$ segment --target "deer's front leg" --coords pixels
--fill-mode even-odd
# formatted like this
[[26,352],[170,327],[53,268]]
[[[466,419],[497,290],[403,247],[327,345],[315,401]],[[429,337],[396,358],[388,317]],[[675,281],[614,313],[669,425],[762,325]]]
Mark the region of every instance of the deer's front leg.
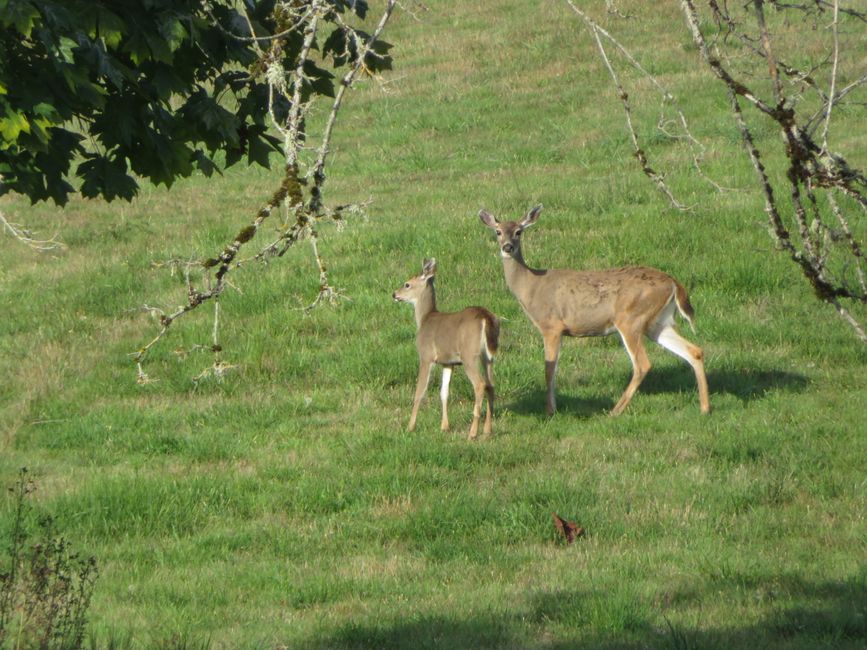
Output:
[[561,344],[562,334],[559,330],[554,332],[543,332],[544,349],[545,357],[545,374],[547,391],[546,414],[553,415],[556,410],[555,385],[555,376]]
[[409,424],[407,430],[411,432],[415,430],[416,421],[420,403],[426,391],[429,381],[432,363],[426,360],[421,360],[419,370],[417,384],[412,412]]

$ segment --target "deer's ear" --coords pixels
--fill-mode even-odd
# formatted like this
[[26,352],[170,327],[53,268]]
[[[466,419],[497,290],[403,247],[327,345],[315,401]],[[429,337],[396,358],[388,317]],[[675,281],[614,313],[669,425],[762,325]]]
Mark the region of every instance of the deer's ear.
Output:
[[523,219],[521,223],[522,227],[527,227],[534,224],[538,218],[544,205],[540,204],[531,209],[526,215]]
[[491,228],[496,229],[498,223],[495,217],[490,213],[482,208],[479,213],[479,217],[483,224]]
[[429,259],[425,259],[423,263],[422,274],[425,278],[433,277],[436,272],[436,261],[434,257]]

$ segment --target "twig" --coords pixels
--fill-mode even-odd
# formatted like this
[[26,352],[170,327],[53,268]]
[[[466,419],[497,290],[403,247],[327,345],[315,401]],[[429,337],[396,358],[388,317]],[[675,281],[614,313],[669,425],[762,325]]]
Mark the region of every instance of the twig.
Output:
[[814,129],[814,123],[818,120],[824,120],[831,107],[841,104],[843,99],[850,93],[866,83],[867,85],[867,73],[858,79],[850,83],[838,92],[833,99],[827,97],[821,107],[816,113],[807,120],[806,125],[808,130],[811,131]]
[[284,39],[298,29],[310,15],[311,11],[310,8],[290,27],[276,34],[265,36],[256,36],[253,26],[248,14],[246,7],[242,4],[240,9],[246,20],[251,36],[245,36],[234,33],[222,26],[214,15],[211,9],[206,4],[203,9],[211,19],[213,23],[222,33],[231,38],[240,42],[250,42],[258,51],[258,44],[277,41]]
[[33,232],[19,224],[8,221],[1,209],[0,211],[0,225],[2,225],[2,230],[21,243],[27,246],[33,250],[40,253],[58,251],[66,250],[66,245],[58,240],[56,234],[49,239],[36,239]]
[[773,87],[774,98],[778,109],[783,107],[784,101],[777,63],[772,53],[770,36],[764,16],[763,5],[763,0],[753,0],[753,3],[760,32],[760,37]]
[[833,61],[830,84],[829,97],[822,135],[822,152],[828,154],[828,134],[835,95],[839,56],[839,33],[838,28],[839,6],[839,0],[834,0],[834,9],[832,26],[834,47],[833,52]]
[[762,112],[770,116],[774,115],[775,109],[760,99],[756,94],[743,84],[735,80],[721,64],[717,57],[711,55],[707,44],[701,32],[696,9],[692,0],[681,0],[681,5],[694,40],[698,47],[702,57],[717,77],[721,80],[736,94],[742,96]]
[[863,252],[859,243],[855,240],[850,227],[848,221],[840,209],[832,192],[828,192],[827,198],[832,211],[837,218],[846,241],[855,259],[855,270],[858,278],[861,291],[864,295],[867,295],[867,280],[865,280],[865,273],[863,267],[865,259]]
[[[653,169],[649,164],[646,154],[640,145],[637,134],[632,121],[632,116],[628,93],[624,89],[611,63],[601,39],[600,33],[604,35],[610,40],[614,41],[613,37],[600,27],[584,12],[576,6],[572,0],[565,0],[575,13],[586,23],[593,34],[602,59],[616,88],[619,97],[623,106],[627,126],[633,146],[634,154],[646,176],[651,179],[666,196],[675,208],[682,211],[690,210],[689,208],[676,199],[664,181],[664,175]],[[634,65],[643,70],[639,64],[627,53],[630,60]],[[663,88],[664,96],[670,96]]]
[[285,138],[284,152],[286,159],[286,166],[293,169],[297,178],[299,142],[301,131],[302,103],[302,89],[306,76],[304,72],[304,66],[307,61],[315,38],[319,17],[318,9],[320,4],[319,0],[312,0],[311,7],[312,17],[305,27],[303,43],[295,71],[295,76],[290,109],[287,120],[288,126],[288,133]]

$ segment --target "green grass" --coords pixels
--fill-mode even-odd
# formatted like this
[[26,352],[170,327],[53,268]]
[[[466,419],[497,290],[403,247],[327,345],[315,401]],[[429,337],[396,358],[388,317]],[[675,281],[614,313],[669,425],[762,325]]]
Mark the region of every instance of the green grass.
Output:
[[[865,349],[833,310],[818,303],[790,261],[771,249],[761,200],[720,88],[700,66],[674,3],[646,20],[609,24],[674,89],[707,149],[707,173],[736,192],[718,194],[695,174],[684,148],[660,140],[647,145],[652,164],[670,169],[670,186],[694,211],[674,213],[633,160],[619,104],[591,42],[565,4],[494,1],[434,7],[417,22],[401,13],[389,29],[397,64],[384,90],[372,83],[351,94],[341,115],[328,187],[331,203],[374,198],[368,219],[325,231],[319,244],[334,283],[352,300],[303,314],[317,287],[316,267],[304,242],[270,266],[239,271],[221,302],[224,360],[238,367],[223,382],[190,380],[212,362],[203,352],[180,358],[173,350],[211,341],[209,309],[178,322],[147,363],[155,383],[139,387],[129,355],[156,333],[156,322],[131,310],[145,303],[171,308],[184,302],[184,279],[150,262],[211,256],[246,223],[279,182],[277,171],[234,168],[218,179],[192,178],[167,191],[146,187],[132,205],[75,200],[63,211],[10,198],[1,205],[10,218],[60,236],[71,248],[58,258],[35,255],[7,238],[0,238],[0,479],[11,485],[20,465],[30,468],[38,485],[33,507],[51,514],[72,545],[97,557],[102,570],[90,612],[94,637],[137,646],[212,647],[863,648],[867,638]],[[565,340],[558,376],[560,412],[545,418],[542,342],[505,286],[495,244],[476,216],[481,207],[514,217],[540,201],[547,206],[523,245],[531,266],[588,268],[640,263],[664,268],[688,286],[698,317],[694,340],[705,348],[713,414],[701,418],[692,370],[657,347],[649,351],[654,367],[624,416],[606,416],[628,382],[630,363],[617,339]],[[425,255],[438,258],[438,302],[444,311],[481,303],[503,317],[502,351],[494,367],[499,411],[490,441],[466,442],[473,396],[461,372],[452,383],[451,434],[440,433],[435,375],[415,433],[405,433],[417,368],[412,311],[391,301],[391,292],[418,269]],[[834,121],[842,151],[864,166],[863,123],[843,111]],[[558,542],[550,512],[579,521],[588,535],[569,547]],[[658,105],[650,94],[636,105],[655,123]],[[778,148],[776,132],[757,130],[763,146]],[[0,502],[0,533],[9,519],[9,502]]]

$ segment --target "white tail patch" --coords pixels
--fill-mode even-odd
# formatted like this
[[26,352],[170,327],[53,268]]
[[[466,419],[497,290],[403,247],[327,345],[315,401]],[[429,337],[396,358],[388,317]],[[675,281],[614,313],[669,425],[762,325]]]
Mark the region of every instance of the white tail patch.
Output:
[[488,338],[487,333],[488,323],[486,319],[482,320],[481,335],[481,348],[483,351],[485,356],[489,361],[493,361],[496,353],[491,351],[488,345]]
[[672,297],[672,301],[676,306],[678,311],[682,317],[686,320],[694,334],[696,331],[695,325],[693,319],[681,306],[677,299],[677,284],[673,285]]

